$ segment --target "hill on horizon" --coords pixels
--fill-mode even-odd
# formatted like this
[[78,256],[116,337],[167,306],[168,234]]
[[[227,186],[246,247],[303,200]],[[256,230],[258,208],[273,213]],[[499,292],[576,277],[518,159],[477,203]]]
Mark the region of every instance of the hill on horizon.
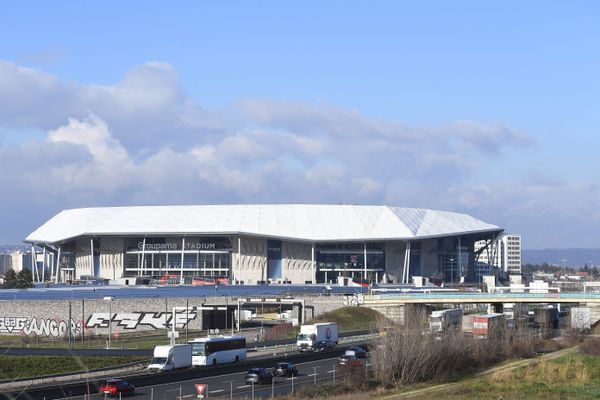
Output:
[[600,248],[549,248],[545,249],[522,249],[522,264],[541,264],[545,263],[558,265],[562,266],[564,263],[566,266],[579,267],[583,266],[586,264],[589,266],[600,265]]

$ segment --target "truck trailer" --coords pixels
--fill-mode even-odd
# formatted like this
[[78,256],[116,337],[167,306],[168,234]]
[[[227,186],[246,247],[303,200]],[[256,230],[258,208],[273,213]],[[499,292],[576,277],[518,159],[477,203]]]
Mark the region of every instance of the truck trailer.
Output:
[[155,347],[152,360],[147,369],[152,372],[161,372],[178,369],[187,368],[192,366],[192,344],[177,344],[175,345],[160,345]]
[[333,347],[338,344],[338,330],[337,323],[333,322],[329,322],[325,323],[319,323],[308,325],[301,325],[300,332],[297,338],[297,346],[299,351],[309,351],[320,350]]
[[499,313],[492,313],[490,314],[477,315],[473,317],[473,327],[472,332],[474,336],[488,337],[501,334],[503,329],[505,325],[505,318],[503,314]]
[[429,319],[429,325],[431,331],[440,333],[445,332],[452,329],[458,329],[461,327],[461,323],[463,312],[461,308],[455,308],[451,309],[446,309],[433,311]]

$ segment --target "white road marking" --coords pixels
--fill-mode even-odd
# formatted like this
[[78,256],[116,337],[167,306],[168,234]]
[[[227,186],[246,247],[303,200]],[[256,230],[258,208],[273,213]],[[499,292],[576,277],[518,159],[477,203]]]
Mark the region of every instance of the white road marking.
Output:
[[336,372],[336,370],[335,370],[331,370],[326,372],[331,373]]
[[247,388],[251,386],[252,385],[245,385],[241,386],[238,386],[237,389]]
[[308,376],[315,376],[318,374],[313,374],[315,373],[307,375]]
[[224,391],[224,389],[219,389],[221,390],[215,390],[208,392],[212,394],[213,393],[219,393]]

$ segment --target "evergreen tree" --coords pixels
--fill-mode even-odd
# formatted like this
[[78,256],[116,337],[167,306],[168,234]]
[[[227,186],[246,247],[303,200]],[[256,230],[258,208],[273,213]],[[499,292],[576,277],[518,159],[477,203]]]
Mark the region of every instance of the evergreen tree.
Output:
[[34,286],[32,280],[32,275],[31,271],[27,269],[23,269],[17,274],[16,279],[16,287],[19,288],[30,288]]
[[10,269],[5,273],[5,277],[4,284],[1,286],[4,288],[16,288],[17,284],[17,276],[16,272],[12,269]]

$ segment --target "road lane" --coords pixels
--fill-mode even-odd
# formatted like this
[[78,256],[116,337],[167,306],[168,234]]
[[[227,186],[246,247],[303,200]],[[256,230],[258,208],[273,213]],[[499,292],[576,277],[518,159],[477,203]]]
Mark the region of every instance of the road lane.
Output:
[[[299,373],[297,377],[292,378],[274,377],[274,384],[252,385],[244,383],[245,372],[241,372],[200,379],[195,379],[179,382],[142,387],[136,388],[136,399],[172,400],[178,398],[180,393],[185,398],[194,398],[197,393],[195,384],[207,384],[206,391],[209,399],[214,396],[219,398],[228,397],[239,398],[252,397],[253,391],[256,398],[269,397],[273,394],[278,395],[291,393],[292,389],[296,391],[302,388],[315,385],[315,377],[317,385],[329,383],[347,376],[347,371],[339,368],[336,364],[336,357],[326,359],[296,364]],[[85,397],[89,399],[104,399],[103,395],[98,394]],[[274,359],[274,366],[279,360]],[[80,395],[77,399],[83,399]],[[315,368],[317,372],[315,376]]]

